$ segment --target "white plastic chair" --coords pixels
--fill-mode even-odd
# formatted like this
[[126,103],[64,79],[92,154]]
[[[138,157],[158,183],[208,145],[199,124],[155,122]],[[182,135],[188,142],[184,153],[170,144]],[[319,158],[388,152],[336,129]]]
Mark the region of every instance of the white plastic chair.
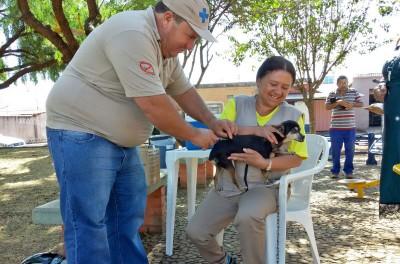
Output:
[[175,216],[177,192],[179,169],[179,159],[186,159],[187,181],[187,197],[188,219],[189,219],[194,215],[195,209],[196,192],[197,174],[197,166],[199,158],[207,158],[211,150],[188,150],[184,148],[182,149],[174,149],[166,152],[166,162],[168,182],[167,185],[167,206],[166,229],[166,255],[171,256],[173,253],[173,246],[175,223]]
[[[313,176],[324,168],[328,161],[329,145],[327,139],[321,136],[313,134],[307,134],[306,137],[308,153],[308,158],[302,162],[301,166],[292,169],[291,174],[280,177],[279,196],[278,202],[279,206],[279,230],[277,224],[278,213],[268,215],[266,219],[266,260],[268,264],[277,263],[285,263],[286,221],[294,221],[303,225],[308,235],[310,241],[313,258],[313,263],[320,263],[313,227],[310,209],[310,198]],[[221,246],[223,243],[223,237],[224,229],[215,238]],[[291,184],[291,194],[289,200],[287,198],[288,184]]]
[[[316,243],[310,209],[310,198],[313,176],[324,168],[328,160],[329,148],[329,144],[325,137],[313,134],[307,134],[306,137],[308,152],[308,158],[302,162],[301,166],[292,170],[290,174],[281,177],[279,191],[279,214],[275,213],[268,216],[266,220],[266,245],[267,263],[285,263],[286,224],[287,221],[294,221],[303,225],[308,235],[310,241],[312,254],[314,263],[320,263],[320,260]],[[287,200],[287,192],[289,184],[291,184],[291,194],[289,200]],[[279,228],[276,226],[279,221]],[[278,214],[279,218],[277,222]]]

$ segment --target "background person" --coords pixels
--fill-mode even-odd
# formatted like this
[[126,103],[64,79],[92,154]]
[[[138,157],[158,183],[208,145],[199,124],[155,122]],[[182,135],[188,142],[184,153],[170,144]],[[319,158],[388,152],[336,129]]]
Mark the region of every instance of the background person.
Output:
[[396,172],[400,162],[400,109],[399,105],[400,93],[400,58],[399,54],[400,46],[400,38],[396,44],[394,57],[386,62],[383,67],[382,72],[385,85],[380,85],[374,89],[374,95],[376,100],[384,102],[384,118],[383,141],[383,153],[381,166],[380,189],[380,206],[379,210],[380,216],[387,216],[393,214],[398,216],[400,212],[400,194],[399,190],[400,186],[400,178]]
[[331,145],[332,161],[333,165],[331,171],[333,179],[338,179],[341,167],[340,164],[340,157],[343,144],[345,149],[345,160],[343,170],[346,178],[353,178],[353,172],[354,168],[353,163],[355,145],[356,135],[356,125],[354,108],[363,106],[360,95],[356,89],[348,87],[348,80],[346,76],[339,76],[337,79],[337,89],[329,93],[328,97],[326,98],[325,107],[328,110],[332,110],[331,115],[331,123],[329,132],[330,136]]
[[[217,120],[208,109],[196,91],[186,78],[177,57],[178,53],[192,49],[199,36],[211,41],[215,40],[208,30],[209,9],[205,0],[165,0],[146,10],[123,12],[115,15],[94,30],[85,40],[52,89],[47,100],[47,132],[49,148],[53,160],[60,189],[60,207],[65,230],[64,235],[68,264],[148,263],[147,255],[142,244],[138,231],[143,222],[146,199],[146,186],[144,170],[136,147],[147,140],[154,125],[166,133],[184,140],[188,140],[205,149],[216,142],[218,136],[231,137],[235,127],[233,123]],[[182,119],[166,94],[170,95],[186,113],[207,125],[211,130],[193,128]]]
[[[239,189],[235,186],[227,170],[219,169],[218,182],[215,188],[211,189],[188,224],[187,231],[189,238],[198,249],[202,257],[210,263],[236,263],[234,259],[219,246],[215,238],[218,233],[232,222],[238,231],[239,235],[242,255],[244,263],[265,263],[265,217],[277,211],[278,184],[273,181],[266,180],[263,170],[274,172],[276,180],[289,169],[300,165],[303,159],[307,158],[307,149],[306,142],[293,142],[289,145],[289,152],[294,154],[265,159],[256,151],[249,149],[244,149],[245,153],[232,154],[230,158],[235,161],[236,177],[241,188]],[[233,121],[238,125],[238,134],[253,134],[267,138],[272,142],[277,141],[272,133],[276,131],[271,125],[276,125],[286,120],[296,120],[299,124],[304,135],[304,119],[302,113],[294,107],[285,102],[290,89],[295,81],[295,69],[291,62],[282,57],[274,56],[265,60],[258,70],[256,78],[258,92],[257,96],[238,96],[227,103],[221,116],[222,119]],[[244,179],[245,164],[249,164],[246,183]],[[247,182],[249,191],[245,192]]]

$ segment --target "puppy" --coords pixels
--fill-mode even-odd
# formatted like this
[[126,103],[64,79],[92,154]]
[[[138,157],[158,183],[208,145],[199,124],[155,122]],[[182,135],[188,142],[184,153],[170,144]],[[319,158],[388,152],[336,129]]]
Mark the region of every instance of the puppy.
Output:
[[233,161],[227,158],[233,153],[244,153],[243,148],[249,148],[254,150],[261,154],[265,158],[271,158],[277,154],[283,154],[287,153],[287,143],[292,140],[303,142],[305,137],[300,132],[300,128],[297,122],[290,120],[288,120],[278,125],[274,126],[283,136],[283,137],[276,133],[274,134],[279,144],[272,144],[265,138],[253,135],[237,135],[232,138],[234,139],[224,139],[217,142],[212,149],[208,159],[214,161],[218,168],[222,168],[228,170],[232,178],[232,182],[240,189],[235,175],[235,170]]
[[[338,101],[339,100],[335,97],[331,97],[333,98],[330,98],[329,102],[332,104]],[[346,107],[340,106],[338,106],[338,109],[344,110],[345,108]]]

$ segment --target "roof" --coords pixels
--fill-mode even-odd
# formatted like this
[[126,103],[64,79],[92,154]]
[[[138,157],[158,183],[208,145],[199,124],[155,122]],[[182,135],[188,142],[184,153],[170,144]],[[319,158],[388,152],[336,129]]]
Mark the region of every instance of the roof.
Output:
[[205,84],[201,84],[196,88],[220,88],[237,87],[256,87],[256,82],[233,82],[231,83],[223,83]]
[[44,111],[35,111],[29,110],[23,111],[17,110],[19,111],[0,111],[0,117],[20,117],[24,116],[27,117],[34,116],[38,115],[43,114],[46,112]]

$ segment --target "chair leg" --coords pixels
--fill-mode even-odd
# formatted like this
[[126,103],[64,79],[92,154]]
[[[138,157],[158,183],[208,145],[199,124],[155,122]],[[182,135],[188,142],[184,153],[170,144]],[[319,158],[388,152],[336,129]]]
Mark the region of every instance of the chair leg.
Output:
[[188,216],[188,221],[194,215],[195,211],[196,191],[197,177],[197,173],[198,159],[196,158],[188,158],[186,159],[187,183],[187,196]]
[[316,264],[320,264],[320,260],[316,242],[315,236],[313,228],[312,222],[306,222],[308,223],[304,225],[306,231],[308,235],[311,247],[311,250],[313,258],[313,263]]
[[304,227],[309,239],[311,248],[311,252],[313,257],[313,263],[315,263],[320,264],[320,260],[318,251],[314,232],[312,219],[311,214],[311,213],[308,208],[308,210],[299,211],[295,212],[289,212],[287,216],[287,221],[291,221],[296,222],[300,224]]
[[173,253],[173,244],[174,234],[175,222],[176,202],[177,194],[178,176],[179,168],[178,162],[171,163],[173,164],[167,163],[168,173],[167,196],[167,206],[166,229],[166,255],[171,256]]
[[266,263],[269,264],[275,264],[277,261],[277,224],[276,226],[277,220],[277,214],[275,213],[267,216],[266,221],[266,226],[265,230],[266,234],[266,250],[265,248],[266,256]]

